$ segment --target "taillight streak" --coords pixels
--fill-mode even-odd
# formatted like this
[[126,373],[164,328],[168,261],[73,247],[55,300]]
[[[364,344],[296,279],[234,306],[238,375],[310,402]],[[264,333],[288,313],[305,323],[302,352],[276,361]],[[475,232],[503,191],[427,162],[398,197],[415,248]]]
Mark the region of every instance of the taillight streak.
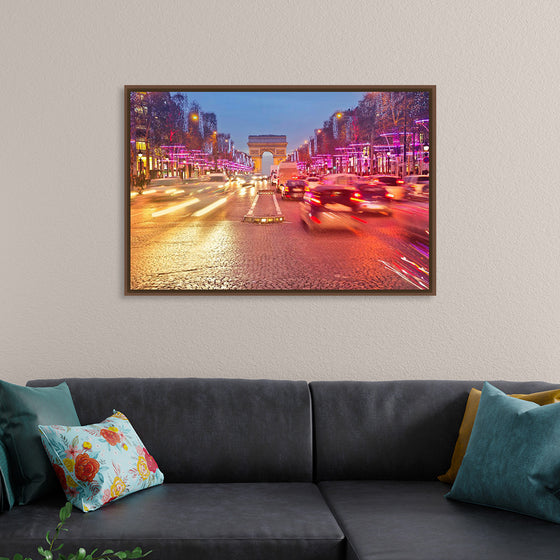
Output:
[[366,221],[362,219],[352,215],[352,218],[359,222],[366,224],[367,223]]

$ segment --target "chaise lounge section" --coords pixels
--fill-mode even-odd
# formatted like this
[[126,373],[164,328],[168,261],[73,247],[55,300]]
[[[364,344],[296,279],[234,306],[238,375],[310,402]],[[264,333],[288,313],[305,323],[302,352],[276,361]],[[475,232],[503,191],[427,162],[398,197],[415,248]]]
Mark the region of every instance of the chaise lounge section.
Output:
[[[560,545],[560,527],[553,523],[502,510],[448,500],[444,497],[451,487],[435,479],[448,469],[470,389],[482,387],[482,383],[473,381],[422,381],[346,382],[315,382],[310,384],[313,403],[316,456],[316,481],[347,539],[347,560],[520,560],[557,558]],[[513,382],[497,381],[492,383],[506,393],[530,393],[558,389],[556,385],[539,382]]]

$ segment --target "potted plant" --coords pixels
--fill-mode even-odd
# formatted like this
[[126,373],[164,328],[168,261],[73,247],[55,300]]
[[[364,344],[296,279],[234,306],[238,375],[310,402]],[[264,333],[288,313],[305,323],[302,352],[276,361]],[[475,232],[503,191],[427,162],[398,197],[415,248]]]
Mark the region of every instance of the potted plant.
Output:
[[[115,551],[109,548],[99,553],[99,549],[95,549],[88,553],[84,548],[80,547],[76,552],[64,555],[59,552],[65,544],[58,544],[55,548],[55,544],[61,532],[69,530],[63,526],[71,515],[72,505],[69,501],[61,509],[59,513],[59,522],[55,529],[54,535],[50,537],[50,531],[47,532],[45,539],[49,547],[46,549],[40,545],[37,550],[40,558],[46,560],[111,560],[120,559],[118,560],[143,558],[149,555],[151,551],[143,553],[141,548],[137,547],[130,551]],[[12,560],[34,560],[19,553],[13,556]],[[0,560],[11,560],[6,557],[0,557]]]

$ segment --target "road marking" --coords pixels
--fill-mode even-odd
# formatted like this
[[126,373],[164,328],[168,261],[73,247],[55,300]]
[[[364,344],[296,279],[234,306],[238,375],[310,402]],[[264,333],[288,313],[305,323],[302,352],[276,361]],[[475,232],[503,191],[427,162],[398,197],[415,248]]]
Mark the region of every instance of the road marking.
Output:
[[281,215],[282,213],[279,206],[276,195],[277,194],[273,194],[273,200],[276,210],[277,215]]
[[171,206],[166,209],[152,213],[152,217],[157,217],[168,214],[175,211],[199,202],[199,199],[194,198],[179,204]]
[[226,202],[228,197],[224,197],[224,198],[219,199],[213,203],[197,211],[192,214],[194,217],[199,217],[204,215],[210,212],[216,208],[220,206]]
[[248,217],[252,216],[254,212],[255,207],[259,198],[260,194],[257,194],[253,201],[253,202],[249,210],[246,215]]

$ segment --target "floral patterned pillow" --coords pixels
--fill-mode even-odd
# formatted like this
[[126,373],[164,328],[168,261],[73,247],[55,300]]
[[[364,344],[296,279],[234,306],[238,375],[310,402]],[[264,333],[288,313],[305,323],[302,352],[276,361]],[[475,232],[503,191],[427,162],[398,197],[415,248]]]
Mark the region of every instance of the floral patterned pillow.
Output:
[[161,484],[164,478],[155,460],[148,452],[126,416],[115,410],[113,415],[99,423],[86,426],[38,426],[41,433],[41,440],[57,476],[68,499],[73,505],[85,512],[95,510],[109,502],[145,488]]

